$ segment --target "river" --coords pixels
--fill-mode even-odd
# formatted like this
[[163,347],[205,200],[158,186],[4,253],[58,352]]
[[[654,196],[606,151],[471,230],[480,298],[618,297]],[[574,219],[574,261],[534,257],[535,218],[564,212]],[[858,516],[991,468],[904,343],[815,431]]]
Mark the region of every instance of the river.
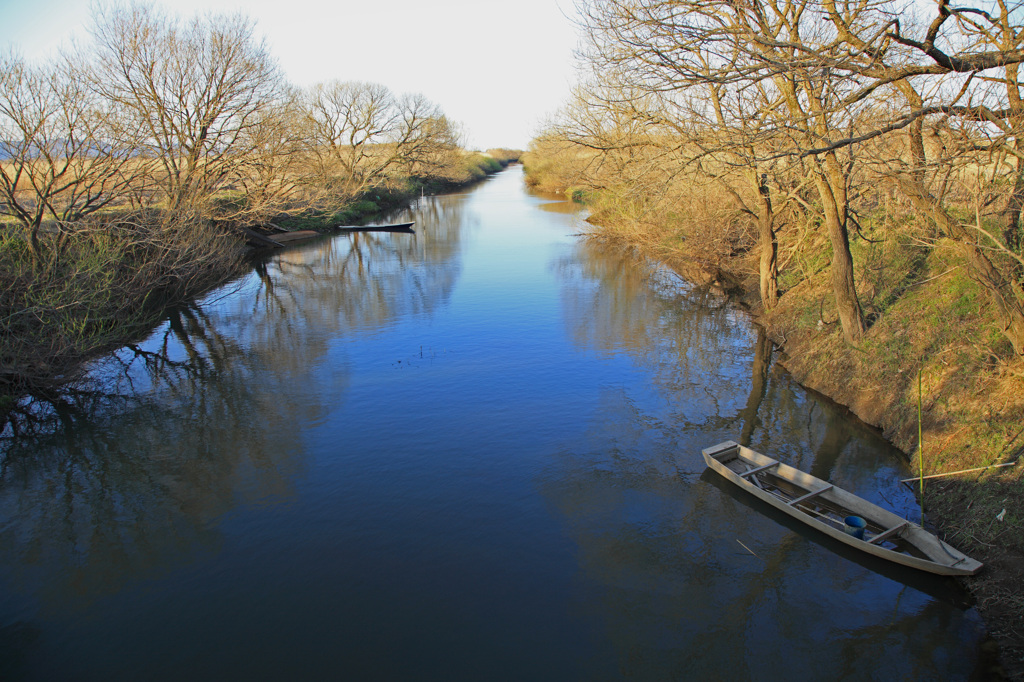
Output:
[[628,254],[573,236],[584,228],[574,206],[529,193],[514,167],[464,193],[426,198],[393,219],[415,220],[416,235],[368,233],[327,238],[270,254],[245,277],[175,311],[149,337],[97,362],[86,381],[58,400],[37,404],[18,438],[9,429],[0,441],[0,680],[265,680],[298,679],[435,680],[967,680],[975,669],[984,626],[954,582],[868,560],[787,520],[705,471],[700,449],[724,440],[739,440],[916,520],[916,501],[896,480],[908,474],[900,453],[841,409],[795,385],[745,314]]

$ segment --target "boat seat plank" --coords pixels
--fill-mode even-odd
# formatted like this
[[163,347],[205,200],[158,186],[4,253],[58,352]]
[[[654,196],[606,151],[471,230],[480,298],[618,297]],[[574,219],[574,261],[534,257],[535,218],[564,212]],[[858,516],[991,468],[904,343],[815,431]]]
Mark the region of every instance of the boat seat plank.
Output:
[[883,532],[876,535],[869,540],[869,544],[877,544],[904,529],[908,527],[908,522],[903,522],[886,530]]
[[769,464],[754,468],[739,474],[741,477],[746,478],[751,476],[762,471],[778,466],[778,462],[774,462]]
[[819,490],[810,492],[804,495],[794,499],[788,502],[789,505],[794,506],[809,500],[830,490],[834,487],[831,483],[825,487]]
[[712,448],[707,449],[707,454],[712,457],[715,457],[720,454],[734,450],[738,450],[739,446],[736,442],[728,441]]

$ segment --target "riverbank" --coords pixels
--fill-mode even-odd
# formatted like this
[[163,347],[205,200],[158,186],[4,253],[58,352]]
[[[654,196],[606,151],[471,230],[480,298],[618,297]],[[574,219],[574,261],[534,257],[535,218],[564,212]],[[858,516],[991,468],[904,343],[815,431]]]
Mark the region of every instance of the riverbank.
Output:
[[[914,474],[934,475],[1017,461],[1024,447],[1024,369],[1004,352],[997,324],[979,303],[986,292],[965,272],[954,245],[941,242],[926,252],[893,247],[886,253],[892,269],[863,267],[858,273],[863,301],[889,301],[872,309],[872,323],[861,345],[846,344],[834,309],[829,269],[822,264],[782,275],[786,285],[775,310],[765,311],[760,305],[756,264],[749,255],[710,261],[672,241],[672,233],[661,226],[623,222],[599,213],[590,218],[595,228],[589,237],[618,243],[667,264],[688,280],[725,289],[764,328],[783,354],[781,362],[799,383],[849,408],[859,419],[880,429],[886,438],[905,453]],[[1024,575],[1024,516],[1019,505],[1024,498],[1024,466],[1015,466],[925,480],[923,499],[927,523],[947,541],[985,564],[980,574],[965,580],[999,650],[999,667],[985,670],[992,679],[1024,680],[1024,600],[1018,587]],[[918,369],[920,373],[923,456],[918,451]]]
[[[184,211],[173,215],[159,210],[131,211],[113,211],[48,231],[42,237],[49,259],[41,263],[33,259],[27,242],[14,231],[0,231],[0,432],[19,429],[16,416],[21,398],[31,395],[59,401],[61,392],[81,377],[91,359],[130,342],[147,332],[169,306],[194,298],[239,276],[249,269],[245,233],[238,224]],[[432,175],[413,177],[366,191],[330,213],[310,209],[284,214],[270,222],[282,229],[328,233],[339,225],[361,222],[406,205],[422,194],[432,194],[472,185],[516,161],[516,153],[500,150],[501,154],[464,153],[460,166]],[[270,226],[261,226],[267,235],[275,234]]]
[[[822,300],[829,296],[829,284],[824,275],[783,297],[777,310],[767,313],[754,304],[755,317],[785,354],[782,362],[798,382],[846,406],[862,420],[881,429],[887,439],[906,453],[915,475],[938,476],[924,481],[923,505],[928,520],[944,539],[986,565],[979,574],[964,580],[999,647],[1002,672],[1010,679],[1024,681],[1024,595],[1019,588],[1024,579],[1024,466],[1020,466],[1024,425],[1024,389],[1019,366],[992,355],[981,330],[994,327],[994,321],[982,320],[977,301],[985,292],[950,260],[952,249],[938,248],[916,277],[920,284],[907,291],[887,312],[874,322],[864,343],[856,348],[845,343],[834,317],[817,315]],[[920,399],[923,452],[918,452],[918,406]],[[1017,465],[977,471],[981,467],[1012,463]],[[918,480],[909,483],[921,498]],[[943,475],[973,469],[966,474]],[[757,293],[747,288],[748,298]]]

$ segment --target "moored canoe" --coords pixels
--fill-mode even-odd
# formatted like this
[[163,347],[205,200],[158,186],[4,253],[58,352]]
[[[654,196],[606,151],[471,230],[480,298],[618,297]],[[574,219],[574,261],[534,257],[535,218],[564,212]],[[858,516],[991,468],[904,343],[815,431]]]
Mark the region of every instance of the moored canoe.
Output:
[[[982,564],[960,552],[920,526],[851,493],[732,441],[727,441],[701,451],[708,466],[735,484],[776,508],[850,546],[870,554],[907,566],[942,575],[971,575],[980,570]],[[865,522],[862,534],[847,526],[846,517],[858,517]]]

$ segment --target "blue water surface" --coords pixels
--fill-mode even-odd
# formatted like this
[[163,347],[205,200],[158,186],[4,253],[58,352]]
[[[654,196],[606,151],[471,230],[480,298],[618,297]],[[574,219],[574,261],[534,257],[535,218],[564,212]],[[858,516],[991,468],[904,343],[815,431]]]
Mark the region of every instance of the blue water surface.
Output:
[[392,220],[415,220],[416,234],[348,233],[268,254],[246,277],[173,312],[146,340],[98,362],[85,385],[62,401],[36,405],[37,429],[17,438],[7,431],[0,449],[0,679],[21,680],[930,680],[966,680],[974,669],[983,626],[954,583],[865,560],[763,507],[704,469],[700,449],[727,439],[740,440],[913,519],[915,501],[896,481],[907,473],[900,455],[871,430],[793,383],[744,314],[626,251],[574,236],[587,228],[575,206],[529,193],[515,167],[465,193],[426,198]]

